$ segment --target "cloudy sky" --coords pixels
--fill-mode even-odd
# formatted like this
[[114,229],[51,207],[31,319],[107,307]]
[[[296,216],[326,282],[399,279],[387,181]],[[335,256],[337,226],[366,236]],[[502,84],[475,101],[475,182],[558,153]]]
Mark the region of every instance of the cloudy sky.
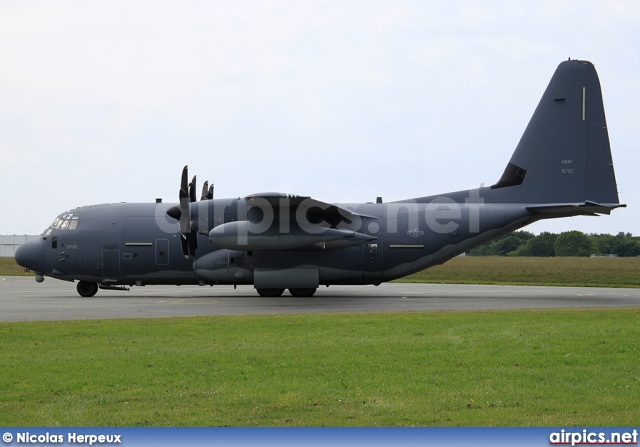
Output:
[[582,217],[535,223],[529,231],[640,232],[640,176],[635,172],[640,162],[640,3],[634,0],[586,1],[372,1],[87,1],[27,2],[6,0],[0,4],[0,234],[38,234],[61,212],[82,205],[111,202],[177,201],[181,168],[188,163],[191,173],[216,184],[216,197],[237,197],[263,191],[289,192],[331,202],[370,201],[379,195],[388,201],[494,184],[501,175],[557,64],[569,57],[592,60],[600,75],[621,201],[629,205],[607,217]]

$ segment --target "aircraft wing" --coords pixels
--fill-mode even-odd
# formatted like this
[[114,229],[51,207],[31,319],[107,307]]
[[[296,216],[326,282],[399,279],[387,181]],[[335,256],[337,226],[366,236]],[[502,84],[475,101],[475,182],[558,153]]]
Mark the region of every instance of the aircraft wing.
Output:
[[354,210],[350,210],[309,197],[283,193],[268,192],[249,195],[245,199],[247,207],[269,205],[275,210],[277,216],[279,211],[283,207],[288,207],[290,212],[290,217],[293,219],[298,212],[303,212],[301,206],[311,223],[324,221],[330,224],[332,228],[336,227],[340,222],[346,221],[346,223],[358,222],[362,217],[371,218],[377,218],[376,216],[372,216],[359,213]]
[[262,193],[250,195],[244,198],[247,206],[247,220],[228,222],[213,228],[208,235],[212,243],[227,249],[245,251],[327,250],[339,249],[360,244],[377,239],[377,237],[359,232],[361,219],[365,216],[355,211],[307,197],[280,193]]

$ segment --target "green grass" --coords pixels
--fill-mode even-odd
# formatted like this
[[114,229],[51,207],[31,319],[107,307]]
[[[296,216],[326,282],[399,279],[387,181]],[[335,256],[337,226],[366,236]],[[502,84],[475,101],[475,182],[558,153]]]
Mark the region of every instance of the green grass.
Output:
[[28,273],[24,272],[24,268],[18,265],[13,257],[0,257],[0,276],[33,276],[32,272]]
[[614,258],[562,257],[545,258],[529,257],[502,257],[466,256],[455,258],[445,264],[431,268],[399,280],[403,282],[413,282],[457,284],[497,284],[559,286],[624,287],[640,287],[640,257]]
[[640,314],[638,309],[580,310],[283,315],[15,323],[0,323],[0,426],[488,426],[569,426],[636,425],[640,417],[638,398],[640,391]]

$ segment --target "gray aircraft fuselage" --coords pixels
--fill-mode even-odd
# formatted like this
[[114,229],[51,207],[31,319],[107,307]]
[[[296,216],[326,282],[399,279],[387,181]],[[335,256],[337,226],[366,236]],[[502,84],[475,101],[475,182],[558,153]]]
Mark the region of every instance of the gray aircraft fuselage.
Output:
[[[297,250],[231,250],[215,246],[206,236],[200,235],[195,261],[182,255],[178,223],[166,216],[166,212],[173,204],[120,203],[81,207],[62,214],[59,219],[69,216],[78,222],[74,229],[52,229],[33,245],[41,262],[31,268],[59,279],[130,285],[159,284],[253,284],[253,269],[267,268],[292,269],[302,265],[318,266],[320,284],[376,284],[398,278],[443,262],[479,244],[540,219],[522,205],[504,204],[469,204],[456,202],[436,203],[449,195],[419,199],[415,201],[377,204],[339,205],[365,215],[360,222],[345,223],[344,229],[371,236],[376,239],[344,248],[334,249],[318,246],[302,247]],[[242,199],[217,199],[203,202],[213,221],[216,208],[222,208],[220,224],[237,221]],[[476,215],[477,228],[469,228]],[[463,201],[466,194],[459,194]]]
[[440,264],[463,252],[540,219],[584,215],[609,214],[619,203],[599,82],[592,64],[584,61],[566,61],[559,66],[500,180],[493,186],[387,203],[329,204],[305,197],[276,193],[264,193],[233,199],[214,199],[204,189],[201,200],[195,201],[195,178],[187,186],[185,166],[180,192],[180,203],[121,203],[80,207],[61,214],[39,239],[22,245],[16,254],[17,263],[36,272],[39,282],[45,276],[77,282],[80,295],[93,296],[98,288],[159,284],[233,285],[252,284],[262,296],[277,296],[287,289],[296,296],[311,296],[320,285],[347,284],[379,284]]

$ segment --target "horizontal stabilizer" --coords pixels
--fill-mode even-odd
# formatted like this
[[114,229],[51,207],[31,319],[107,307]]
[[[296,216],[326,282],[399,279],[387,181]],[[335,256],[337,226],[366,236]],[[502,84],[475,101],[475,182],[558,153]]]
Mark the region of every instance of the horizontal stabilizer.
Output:
[[551,217],[557,217],[585,215],[592,215],[594,216],[602,214],[609,215],[613,209],[627,206],[624,204],[601,204],[589,201],[581,203],[545,204],[527,206],[527,210],[528,210],[537,214],[542,214]]

